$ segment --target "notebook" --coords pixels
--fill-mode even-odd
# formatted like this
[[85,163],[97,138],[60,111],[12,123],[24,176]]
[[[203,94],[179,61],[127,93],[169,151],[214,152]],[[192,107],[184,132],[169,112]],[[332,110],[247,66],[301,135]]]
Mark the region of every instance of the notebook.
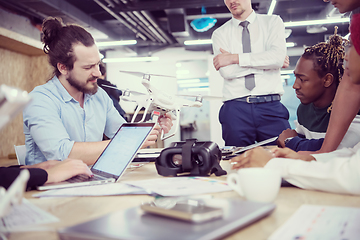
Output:
[[46,184],[42,186],[38,186],[38,190],[45,190],[63,188],[69,187],[86,186],[90,185],[110,183],[118,181],[121,176],[134,158],[155,125],[155,123],[124,123],[119,129],[94,164],[91,169],[95,177],[90,178],[83,175],[79,175],[62,182],[58,183]]
[[197,239],[198,240],[221,239],[230,234],[253,223],[254,222],[269,215],[277,207],[272,203],[263,203],[239,200],[235,199],[209,199],[211,206],[218,207],[222,207],[224,214],[222,218],[202,223],[193,223],[151,214],[145,213],[138,207],[132,208],[111,213],[97,219],[62,229],[58,231],[61,240],[82,239],[97,239],[101,240],[110,239],[156,239],[189,240]]
[[229,149],[225,148],[222,151],[223,155],[222,158],[223,160],[227,160],[232,158],[246,151],[263,145],[274,142],[278,139],[278,136],[259,142],[255,143],[256,144],[249,145],[245,147],[230,147]]

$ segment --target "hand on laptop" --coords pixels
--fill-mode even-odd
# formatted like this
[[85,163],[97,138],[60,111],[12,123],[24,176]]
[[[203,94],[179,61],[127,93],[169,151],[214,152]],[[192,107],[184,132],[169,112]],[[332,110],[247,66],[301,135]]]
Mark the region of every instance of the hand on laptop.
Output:
[[69,159],[62,161],[51,160],[41,163],[29,166],[24,166],[27,168],[41,168],[45,170],[48,174],[48,178],[46,183],[54,183],[63,181],[80,174],[84,174],[90,177],[93,175],[89,168],[88,167],[83,161],[75,159],[71,159],[67,158]]

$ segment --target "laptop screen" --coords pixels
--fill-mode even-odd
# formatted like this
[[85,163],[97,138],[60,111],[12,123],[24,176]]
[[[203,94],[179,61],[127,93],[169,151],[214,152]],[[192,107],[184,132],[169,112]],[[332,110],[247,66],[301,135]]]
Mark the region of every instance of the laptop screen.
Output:
[[133,159],[147,137],[153,128],[155,124],[153,123],[137,123],[133,124],[129,123],[124,123],[119,129],[102,153],[96,162],[91,169],[95,174],[108,175],[107,177],[113,177],[118,178],[124,171],[129,164]]

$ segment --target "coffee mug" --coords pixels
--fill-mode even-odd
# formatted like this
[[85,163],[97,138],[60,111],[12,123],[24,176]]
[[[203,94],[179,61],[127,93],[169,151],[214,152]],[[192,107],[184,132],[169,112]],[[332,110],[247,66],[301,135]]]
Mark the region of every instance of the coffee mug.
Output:
[[261,168],[244,168],[237,171],[237,173],[231,173],[227,178],[227,182],[230,187],[242,196],[251,201],[262,202],[273,202],[277,196],[281,185],[281,175],[279,171],[271,169]]

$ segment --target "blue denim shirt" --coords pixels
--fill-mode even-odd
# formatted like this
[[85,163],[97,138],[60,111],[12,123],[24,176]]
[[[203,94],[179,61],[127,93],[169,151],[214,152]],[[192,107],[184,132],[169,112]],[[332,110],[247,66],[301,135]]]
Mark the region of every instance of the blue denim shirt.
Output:
[[75,142],[93,142],[102,141],[104,134],[111,139],[118,129],[125,121],[114,107],[112,101],[103,89],[99,88],[97,92],[93,95],[85,94],[84,99],[84,105],[81,109],[79,102],[74,99],[67,91],[56,76],[44,85],[36,87],[30,94],[33,100],[23,111],[25,142],[27,150],[25,163],[28,165],[39,163],[48,160],[63,160],[68,157]]

